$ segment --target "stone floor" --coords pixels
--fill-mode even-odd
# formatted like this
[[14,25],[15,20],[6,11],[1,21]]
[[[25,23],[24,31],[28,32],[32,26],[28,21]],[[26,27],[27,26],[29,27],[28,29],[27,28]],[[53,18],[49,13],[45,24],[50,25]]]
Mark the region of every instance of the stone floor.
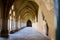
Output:
[[0,40],[49,40],[48,37],[42,34],[33,28],[31,27],[27,27],[23,29],[18,31],[19,32],[17,32],[13,34],[9,34],[9,38],[8,39],[4,38],[1,38],[0,36]]

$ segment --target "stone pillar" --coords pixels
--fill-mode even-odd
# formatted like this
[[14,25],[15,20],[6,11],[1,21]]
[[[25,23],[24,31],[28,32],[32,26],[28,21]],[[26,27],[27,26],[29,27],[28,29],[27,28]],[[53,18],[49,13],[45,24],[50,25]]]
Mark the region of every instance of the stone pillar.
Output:
[[8,37],[8,7],[6,6],[3,7],[2,19],[2,28],[1,33],[1,37]]
[[13,31],[13,10],[11,13],[11,31]]
[[13,18],[13,23],[14,31],[16,29],[16,25],[15,18]]
[[18,18],[16,14],[16,30],[18,30]]
[[18,29],[20,29],[20,15],[18,18]]
[[3,37],[8,37],[8,30],[7,25],[8,27],[7,23],[8,25],[8,20],[7,16],[6,18],[7,14],[3,14],[2,22],[2,26],[1,35]]
[[10,6],[8,2],[7,4],[7,0],[3,0],[2,2],[1,0],[2,6],[2,15],[1,13],[2,17],[2,26],[1,33],[1,37],[9,38],[7,37],[9,37],[8,34],[8,19],[9,17],[8,16],[10,7],[9,9]]

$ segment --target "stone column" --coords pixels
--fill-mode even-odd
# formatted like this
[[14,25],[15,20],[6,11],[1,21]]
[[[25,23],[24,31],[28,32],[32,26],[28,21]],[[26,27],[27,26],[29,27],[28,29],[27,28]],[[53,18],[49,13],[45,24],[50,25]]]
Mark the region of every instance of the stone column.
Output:
[[7,29],[8,20],[6,16],[5,15],[7,14],[2,15],[4,16],[2,19],[2,25],[1,36],[4,37],[8,37],[8,27]]
[[18,18],[16,14],[16,30],[18,30]]
[[11,31],[13,31],[13,10],[11,13]]
[[18,18],[18,29],[20,29],[20,15]]
[[8,35],[8,19],[9,7],[6,3],[6,1],[2,1],[2,9],[3,7],[2,11],[2,15],[1,13],[2,17],[2,26],[1,33],[1,37],[6,37],[7,39]]
[[8,37],[8,7],[4,5],[3,9],[2,18],[2,28],[1,33],[1,37]]

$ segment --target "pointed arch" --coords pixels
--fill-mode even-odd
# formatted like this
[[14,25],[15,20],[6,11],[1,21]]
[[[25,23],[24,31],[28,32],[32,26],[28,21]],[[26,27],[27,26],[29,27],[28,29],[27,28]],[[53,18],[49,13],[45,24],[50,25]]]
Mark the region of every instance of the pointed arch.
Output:
[[32,23],[29,19],[27,22],[27,27],[32,27]]

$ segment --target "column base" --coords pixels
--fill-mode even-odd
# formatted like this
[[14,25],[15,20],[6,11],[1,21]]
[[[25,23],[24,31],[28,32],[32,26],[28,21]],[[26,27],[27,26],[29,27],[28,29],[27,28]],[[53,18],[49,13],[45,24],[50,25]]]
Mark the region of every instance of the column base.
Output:
[[8,32],[8,30],[2,30],[1,33],[1,37],[8,38],[9,37]]

